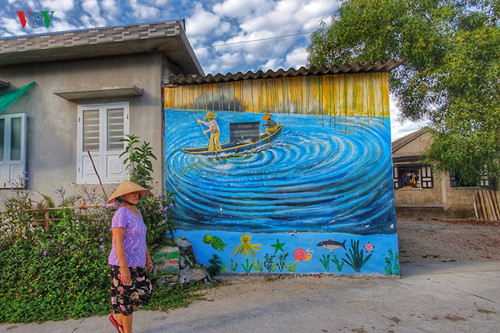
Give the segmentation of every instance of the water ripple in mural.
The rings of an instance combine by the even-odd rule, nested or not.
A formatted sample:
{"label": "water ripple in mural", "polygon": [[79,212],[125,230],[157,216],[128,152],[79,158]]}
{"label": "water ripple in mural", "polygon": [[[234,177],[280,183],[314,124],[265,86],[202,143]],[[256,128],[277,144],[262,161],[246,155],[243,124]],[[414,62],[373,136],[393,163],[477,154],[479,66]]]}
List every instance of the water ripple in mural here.
{"label": "water ripple in mural", "polygon": [[[390,127],[388,118],[311,116],[301,115],[274,115],[273,119],[283,124],[282,133],[272,142],[254,151],[244,152],[238,155],[199,156],[183,153],[180,148],[206,146],[208,140],[197,123],[194,114],[201,118],[204,112],[166,110],[166,177],[167,188],[177,193],[174,215],[178,228],[186,230],[202,228],[233,231],[276,232],[294,232],[318,230],[363,234],[376,233],[395,233],[395,224],[393,185],[391,170]],[[260,121],[262,114],[231,112],[219,112],[217,118],[221,131],[220,143],[227,142],[230,122]]]}

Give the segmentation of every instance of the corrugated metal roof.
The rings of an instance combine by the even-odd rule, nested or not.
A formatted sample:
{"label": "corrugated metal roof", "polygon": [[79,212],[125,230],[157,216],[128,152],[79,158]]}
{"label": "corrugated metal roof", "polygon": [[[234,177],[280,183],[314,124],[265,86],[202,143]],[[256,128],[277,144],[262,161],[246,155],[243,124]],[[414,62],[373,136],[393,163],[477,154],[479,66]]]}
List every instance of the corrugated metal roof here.
{"label": "corrugated metal roof", "polygon": [[189,85],[226,82],[256,79],[276,78],[318,75],[347,74],[382,72],[389,72],[404,63],[407,59],[401,60],[391,60],[384,62],[358,62],[350,64],[346,64],[341,66],[323,67],[318,68],[312,67],[308,68],[302,67],[298,69],[291,68],[287,70],[280,69],[276,71],[269,70],[265,72],[261,70],[255,72],[249,71],[244,74],[241,72],[236,73],[218,74],[198,75],[194,74],[186,75],[170,76],[169,81],[165,84],[172,85]]}

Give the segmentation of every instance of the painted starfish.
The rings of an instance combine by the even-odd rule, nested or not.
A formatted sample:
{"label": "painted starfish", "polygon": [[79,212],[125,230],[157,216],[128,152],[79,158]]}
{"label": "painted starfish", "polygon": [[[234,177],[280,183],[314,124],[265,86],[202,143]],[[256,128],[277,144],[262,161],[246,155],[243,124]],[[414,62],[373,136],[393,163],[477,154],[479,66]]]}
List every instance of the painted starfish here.
{"label": "painted starfish", "polygon": [[370,252],[369,251],[373,252],[373,248],[376,246],[371,245],[369,241],[366,245],[363,246],[366,248],[366,252]]}
{"label": "painted starfish", "polygon": [[272,245],[271,246],[275,248],[275,255],[280,249],[283,253],[284,252],[283,247],[286,244],[284,243],[280,243],[278,238],[276,244]]}

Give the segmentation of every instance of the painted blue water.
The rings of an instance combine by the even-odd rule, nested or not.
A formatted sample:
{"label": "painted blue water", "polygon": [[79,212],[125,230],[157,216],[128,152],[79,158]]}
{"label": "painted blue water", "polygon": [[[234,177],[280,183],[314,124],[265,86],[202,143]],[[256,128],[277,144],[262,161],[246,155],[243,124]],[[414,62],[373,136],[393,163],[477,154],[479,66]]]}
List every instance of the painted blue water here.
{"label": "painted blue water", "polygon": [[[239,155],[197,156],[184,153],[180,148],[206,146],[208,141],[195,117],[202,118],[205,112],[166,110],[165,150],[166,164],[166,183],[169,190],[176,192],[173,214],[178,230],[214,230],[232,232],[340,232],[354,234],[395,234],[395,220],[390,138],[390,126],[388,118],[350,117],[337,117],[284,114],[272,116],[275,121],[284,125],[283,130],[276,140],[255,151]],[[232,112],[215,112],[221,132],[220,143],[228,142],[230,122],[260,121],[264,114]]]}
{"label": "painted blue water", "polygon": [[[360,273],[365,274],[376,274],[387,275],[387,266],[394,268],[394,263],[400,264],[398,260],[393,261],[393,265],[388,265],[387,260],[390,256],[390,250],[395,255],[399,256],[397,234],[390,234],[356,235],[340,233],[320,233],[308,232],[291,234],[285,233],[251,233],[251,244],[258,245],[258,249],[254,249],[255,257],[250,253],[244,256],[234,249],[242,244],[240,240],[242,233],[219,231],[215,233],[205,230],[179,230],[175,236],[186,237],[191,241],[195,252],[197,261],[209,267],[211,258],[217,254],[225,272],[242,273],[326,273],[344,275]],[[359,242],[359,249],[363,254],[364,258],[370,257],[357,273],[348,263],[354,254],[351,241]],[[286,266],[281,270],[276,264],[271,271],[264,267],[260,272],[253,266],[248,265],[259,263],[264,263],[270,256],[275,264],[280,257],[285,255]],[[226,246],[221,250],[214,249],[211,244],[203,243],[203,239],[206,234],[217,235]],[[332,252],[327,249],[316,245],[322,241],[326,241],[330,238],[341,243],[345,241],[345,249],[341,247]],[[301,261],[295,260],[300,252],[308,254],[311,258]],[[278,251],[274,246],[278,241],[283,244],[282,249]],[[370,252],[365,247],[368,243],[373,247]],[[337,265],[332,260],[338,260]]]}

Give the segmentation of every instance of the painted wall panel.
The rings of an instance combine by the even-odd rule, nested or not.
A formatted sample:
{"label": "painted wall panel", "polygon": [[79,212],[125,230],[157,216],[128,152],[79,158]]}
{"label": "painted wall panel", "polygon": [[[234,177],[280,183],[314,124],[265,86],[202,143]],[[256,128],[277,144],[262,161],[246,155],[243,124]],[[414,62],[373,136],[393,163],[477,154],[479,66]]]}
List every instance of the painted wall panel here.
{"label": "painted wall panel", "polygon": [[[254,272],[275,273],[289,272],[350,274],[371,273],[386,275],[399,275],[399,267],[393,187],[387,73],[372,73],[263,79],[165,88],[165,128],[166,184],[168,189],[177,193],[173,214],[177,225],[176,236],[185,236],[192,242],[199,261],[207,265],[214,255],[220,258],[224,271],[240,273]],[[230,124],[256,122],[264,124],[264,114],[272,114],[272,119],[279,125],[276,132],[268,133],[261,127],[261,141],[237,144],[229,142]],[[220,130],[220,149],[208,150],[209,133],[206,115],[214,116]]]}

